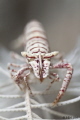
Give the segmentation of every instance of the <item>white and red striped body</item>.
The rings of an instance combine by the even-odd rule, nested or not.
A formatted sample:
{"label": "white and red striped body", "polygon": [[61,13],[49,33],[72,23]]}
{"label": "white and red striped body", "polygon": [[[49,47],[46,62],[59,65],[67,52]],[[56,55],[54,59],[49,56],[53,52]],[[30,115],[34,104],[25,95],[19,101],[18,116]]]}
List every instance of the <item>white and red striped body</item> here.
{"label": "white and red striped body", "polygon": [[42,23],[40,23],[36,21],[33,21],[29,23],[28,24],[25,29],[24,34],[24,36],[26,41],[25,46],[25,51],[30,54],[38,54],[38,52],[41,52],[41,54],[46,53],[50,52],[49,51],[48,43],[47,38],[45,34],[45,32],[41,24]]}
{"label": "white and red striped body", "polygon": [[[33,69],[35,76],[41,80],[39,81],[43,81],[43,79],[47,77],[49,73],[49,71],[50,61],[46,59],[43,58],[43,56],[49,52],[49,48],[47,38],[45,34],[45,32],[41,24],[42,23],[40,23],[37,21],[33,21],[29,23],[28,24],[25,28],[24,32],[25,46],[25,52],[27,52],[28,56],[27,54],[27,59],[30,59],[30,62],[29,62],[31,66]],[[37,56],[36,57],[33,61],[33,58],[32,61],[29,57],[29,55],[33,56]]]}

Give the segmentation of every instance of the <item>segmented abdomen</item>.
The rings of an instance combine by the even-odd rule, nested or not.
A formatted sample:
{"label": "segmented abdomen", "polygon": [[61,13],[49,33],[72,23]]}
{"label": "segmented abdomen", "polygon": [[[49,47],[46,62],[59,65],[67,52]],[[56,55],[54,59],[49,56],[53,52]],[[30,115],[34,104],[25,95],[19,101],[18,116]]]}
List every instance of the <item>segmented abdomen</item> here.
{"label": "segmented abdomen", "polygon": [[43,28],[41,24],[42,23],[40,23],[37,21],[33,21],[29,23],[28,24],[26,27],[24,32],[26,41],[25,51],[27,51],[27,52],[32,54],[33,53],[38,53],[40,51],[42,53],[48,53],[49,51],[48,43],[47,40],[44,29]]}

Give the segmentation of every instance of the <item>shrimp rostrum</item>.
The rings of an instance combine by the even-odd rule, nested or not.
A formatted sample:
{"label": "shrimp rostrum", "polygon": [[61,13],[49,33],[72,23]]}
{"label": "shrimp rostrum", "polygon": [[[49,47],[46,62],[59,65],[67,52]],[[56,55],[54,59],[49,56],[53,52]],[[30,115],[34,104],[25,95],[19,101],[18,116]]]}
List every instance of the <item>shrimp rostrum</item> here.
{"label": "shrimp rostrum", "polygon": [[[61,61],[55,64],[52,64],[51,62],[51,58],[56,56],[60,53],[58,51],[50,52],[49,51],[49,47],[46,35],[45,36],[45,32],[41,24],[37,21],[32,21],[25,27],[24,34],[24,44],[25,50],[20,54],[28,61],[27,64],[23,65],[19,65],[12,63],[13,64],[9,64],[9,69],[10,67],[10,66],[17,67],[21,68],[17,71],[14,70],[14,68],[11,72],[11,76],[12,75],[15,81],[18,85],[22,83],[21,82],[25,80],[27,84],[27,78],[30,74],[31,69],[32,70],[36,78],[38,78],[42,83],[45,78],[50,77],[50,75],[54,75],[52,76],[56,77],[56,80],[59,80],[58,74],[54,73],[50,73],[50,69],[54,69],[57,68],[61,69],[63,68],[67,69],[67,72],[64,79],[63,78],[63,82],[60,90],[59,91],[59,92],[56,98],[53,103],[56,104],[61,98],[65,92],[67,88],[72,77],[73,69],[71,64],[69,63],[65,63],[64,60]],[[15,55],[14,55],[16,59],[16,56],[20,58],[19,56]],[[15,72],[17,73],[13,75],[13,72]],[[23,60],[23,58],[20,59]]]}

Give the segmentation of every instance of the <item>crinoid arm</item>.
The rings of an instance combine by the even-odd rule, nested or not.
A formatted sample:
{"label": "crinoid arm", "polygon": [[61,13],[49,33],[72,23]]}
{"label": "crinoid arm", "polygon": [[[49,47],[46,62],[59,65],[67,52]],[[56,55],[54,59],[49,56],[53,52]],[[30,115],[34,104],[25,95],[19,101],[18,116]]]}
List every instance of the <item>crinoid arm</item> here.
{"label": "crinoid arm", "polygon": [[18,54],[14,52],[12,52],[10,53],[12,58],[17,59],[21,61],[25,62],[25,59],[21,56]]}

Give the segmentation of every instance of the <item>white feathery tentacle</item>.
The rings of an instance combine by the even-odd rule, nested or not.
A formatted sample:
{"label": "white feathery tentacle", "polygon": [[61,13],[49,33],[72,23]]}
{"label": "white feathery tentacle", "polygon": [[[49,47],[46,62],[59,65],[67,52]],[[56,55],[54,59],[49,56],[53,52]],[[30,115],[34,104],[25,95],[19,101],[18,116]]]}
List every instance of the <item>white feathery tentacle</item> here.
{"label": "white feathery tentacle", "polygon": [[[27,116],[27,120],[33,120],[32,115],[31,107],[29,94],[28,85],[26,88],[25,100],[26,102],[26,106],[27,110],[26,108]],[[24,79],[26,79],[25,77]]]}

